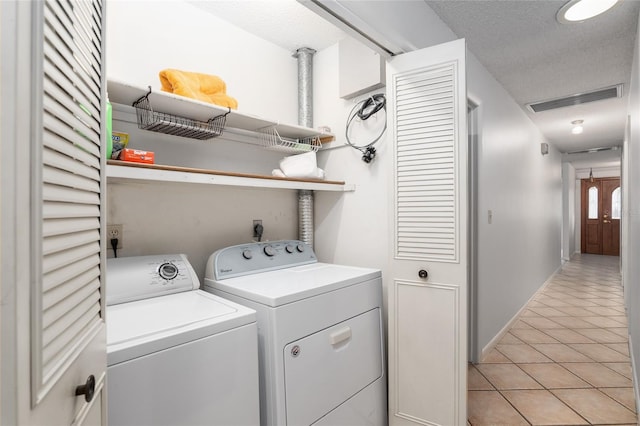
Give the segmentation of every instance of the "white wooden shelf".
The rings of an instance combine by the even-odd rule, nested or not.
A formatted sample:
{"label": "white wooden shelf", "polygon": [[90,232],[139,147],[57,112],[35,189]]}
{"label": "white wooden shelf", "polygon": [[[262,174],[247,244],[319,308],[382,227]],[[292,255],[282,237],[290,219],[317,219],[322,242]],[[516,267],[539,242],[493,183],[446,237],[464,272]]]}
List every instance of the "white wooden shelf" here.
{"label": "white wooden shelf", "polygon": [[[333,140],[335,135],[328,133],[324,133],[316,129],[295,125],[286,124],[276,121],[262,118],[233,110],[229,112],[227,108],[158,90],[154,90],[147,96],[154,110],[161,112],[204,122],[217,116],[227,114],[225,127],[245,130],[259,133],[264,128],[275,128],[280,136],[285,138],[298,139],[317,137],[323,142]],[[149,89],[114,80],[108,80],[108,92],[110,102],[122,104],[131,106],[136,101],[149,93]]]}
{"label": "white wooden shelf", "polygon": [[107,178],[109,183],[154,182],[166,182],[196,184],[201,184],[263,188],[324,191],[345,192],[355,191],[355,185],[348,185],[340,181],[327,181],[312,179],[305,179],[283,178],[250,174],[226,172],[210,170],[171,166],[156,165],[109,160],[106,170]]}

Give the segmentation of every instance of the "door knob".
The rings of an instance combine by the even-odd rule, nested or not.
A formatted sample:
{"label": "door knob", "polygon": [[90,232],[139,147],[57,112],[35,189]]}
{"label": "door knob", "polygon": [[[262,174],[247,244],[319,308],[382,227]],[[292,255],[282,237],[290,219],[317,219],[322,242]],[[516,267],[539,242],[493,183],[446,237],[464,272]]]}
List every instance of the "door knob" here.
{"label": "door knob", "polygon": [[611,221],[605,219],[604,221],[603,219],[603,223],[607,224],[605,223],[611,223]]}
{"label": "door knob", "polygon": [[95,389],[95,379],[94,375],[90,375],[87,379],[86,384],[77,386],[75,390],[75,395],[77,396],[84,395],[86,403],[91,401],[94,395]]}
{"label": "door knob", "polygon": [[419,277],[423,279],[426,279],[428,276],[428,272],[426,270],[422,269],[418,272]]}

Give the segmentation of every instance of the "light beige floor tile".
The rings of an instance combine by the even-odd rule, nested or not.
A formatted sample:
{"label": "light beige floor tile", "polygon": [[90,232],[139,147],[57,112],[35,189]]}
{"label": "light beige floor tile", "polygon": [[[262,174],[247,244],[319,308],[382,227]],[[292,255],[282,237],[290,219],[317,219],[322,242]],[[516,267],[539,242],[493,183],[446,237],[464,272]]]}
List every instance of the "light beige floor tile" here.
{"label": "light beige floor tile", "polygon": [[534,312],[544,317],[549,317],[566,316],[566,313],[560,311],[554,308],[548,307],[532,307],[530,303],[529,306],[529,310]]}
{"label": "light beige floor tile", "polygon": [[586,322],[579,318],[568,316],[562,316],[558,317],[554,317],[550,318],[554,321],[568,328],[574,329],[583,328],[593,328],[593,324]]}
{"label": "light beige floor tile", "polygon": [[630,358],[616,351],[601,344],[570,344],[571,347],[582,353],[597,362],[628,362]]}
{"label": "light beige floor tile", "polygon": [[521,319],[521,320],[535,328],[539,330],[559,328],[563,328],[563,326],[549,319],[540,317],[525,317]]}
{"label": "light beige floor tile", "polygon": [[469,364],[468,369],[468,377],[467,375],[468,384],[467,386],[468,390],[496,390],[483,375],[477,370],[475,366]]}
{"label": "light beige floor tile", "polygon": [[518,320],[512,325],[511,330],[518,329],[533,329],[533,327],[522,320]]}
{"label": "light beige floor tile", "polygon": [[556,343],[558,344],[531,344],[535,349],[542,353],[555,362],[591,362],[592,360],[588,357],[565,344]]}
{"label": "light beige floor tile", "polygon": [[589,388],[591,385],[564,368],[559,364],[552,363],[550,364],[519,364],[519,367],[541,384],[547,389],[562,388]]}
{"label": "light beige floor tile", "polygon": [[601,391],[620,403],[633,412],[637,412],[636,409],[635,395],[634,394],[633,388],[602,388]]}
{"label": "light beige floor tile", "polygon": [[625,338],[625,341],[628,341],[628,335],[629,335],[627,327],[617,327],[613,328],[609,328],[606,330],[617,334]]}
{"label": "light beige floor tile", "polygon": [[524,372],[524,371],[514,364],[479,364],[476,367],[489,382],[498,390],[511,389],[540,389],[543,387]]}
{"label": "light beige floor tile", "polygon": [[507,333],[500,339],[499,344],[524,344],[524,342],[523,342],[510,333]]}
{"label": "light beige floor tile", "polygon": [[563,363],[561,365],[582,379],[586,381],[595,387],[631,387],[632,383],[630,379],[618,373],[599,363]]}
{"label": "light beige floor tile", "polygon": [[553,361],[529,345],[525,344],[507,344],[503,345],[497,345],[497,349],[508,358],[515,363],[549,363]]}
{"label": "light beige floor tile", "polygon": [[626,325],[620,321],[619,317],[590,316],[592,317],[581,317],[581,319],[594,325],[601,328],[614,327],[618,327]]}
{"label": "light beige floor tile", "polygon": [[[530,309],[526,309],[519,315],[522,317],[541,317],[541,315],[537,313]],[[606,309],[608,309],[607,307]]]}
{"label": "light beige floor tile", "polygon": [[492,349],[481,361],[481,363],[488,363],[486,364],[495,363],[511,363],[512,361],[510,360],[501,353],[496,350],[497,349]]}
{"label": "light beige floor tile", "polygon": [[593,316],[593,312],[587,310],[586,308],[582,307],[570,306],[572,307],[560,307],[557,309],[565,313],[570,316],[577,317],[588,317]]}
{"label": "light beige floor tile", "polygon": [[619,307],[623,306],[623,301],[618,299],[613,300],[609,299],[591,299],[600,306]]}
{"label": "light beige floor tile", "polygon": [[474,426],[505,425],[510,425],[517,426],[529,424],[504,398],[498,391],[468,391],[468,414],[469,422]]}
{"label": "light beige floor tile", "polygon": [[546,306],[551,307],[557,308],[564,307],[569,307],[573,306],[564,301],[559,300],[551,298],[545,298],[537,300]]}
{"label": "light beige floor tile", "polygon": [[591,339],[595,342],[600,343],[622,343],[628,340],[624,337],[619,335],[611,332],[607,329],[599,328],[594,329],[577,329],[576,331],[581,334]]}
{"label": "light beige floor tile", "polygon": [[511,329],[511,333],[521,340],[526,343],[557,343],[557,341],[550,336],[538,330],[532,329]]}
{"label": "light beige floor tile", "polygon": [[557,340],[562,343],[595,343],[594,341],[583,335],[573,330],[565,328],[560,329],[551,329],[545,330],[545,333],[549,335]]}
{"label": "light beige floor tile", "polygon": [[603,365],[609,368],[630,379],[632,379],[632,370],[630,362],[624,362],[620,363],[603,363]]}
{"label": "light beige floor tile", "polygon": [[585,425],[589,423],[577,414],[550,392],[546,390],[526,390],[524,391],[506,391],[502,393],[530,423],[537,425]]}
{"label": "light beige floor tile", "polygon": [[591,307],[585,308],[588,310],[593,312],[598,315],[603,316],[620,316],[621,314],[620,310],[616,308],[600,306],[596,306],[598,307]]}
{"label": "light beige floor tile", "polygon": [[595,424],[635,423],[637,420],[637,415],[605,394],[596,389],[572,389],[570,390],[552,390],[554,394],[568,405],[578,412],[590,422]]}
{"label": "light beige floor tile", "polygon": [[601,306],[594,302],[590,299],[583,298],[583,299],[577,299],[567,300],[567,303],[571,304],[572,306],[588,308],[589,307],[594,307]]}
{"label": "light beige floor tile", "polygon": [[629,347],[627,343],[608,343],[604,345],[628,357],[629,357]]}

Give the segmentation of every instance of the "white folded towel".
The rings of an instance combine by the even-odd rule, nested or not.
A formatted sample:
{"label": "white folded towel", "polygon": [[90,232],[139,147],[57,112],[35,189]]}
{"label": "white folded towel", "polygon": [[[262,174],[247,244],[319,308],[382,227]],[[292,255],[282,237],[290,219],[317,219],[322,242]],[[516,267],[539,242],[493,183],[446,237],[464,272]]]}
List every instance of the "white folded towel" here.
{"label": "white folded towel", "polygon": [[305,153],[286,157],[280,161],[280,171],[287,177],[325,179],[325,174],[323,170],[317,167],[316,153],[312,151]]}

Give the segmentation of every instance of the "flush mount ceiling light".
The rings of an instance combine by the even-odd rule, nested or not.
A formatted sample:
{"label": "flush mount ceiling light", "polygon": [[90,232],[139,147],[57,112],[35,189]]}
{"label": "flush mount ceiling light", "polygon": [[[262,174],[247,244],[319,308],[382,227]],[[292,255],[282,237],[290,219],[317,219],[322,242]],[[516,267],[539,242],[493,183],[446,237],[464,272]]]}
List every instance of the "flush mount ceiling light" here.
{"label": "flush mount ceiling light", "polygon": [[564,24],[577,23],[581,22],[601,14],[612,8],[620,0],[571,0],[562,7],[557,13],[556,17],[559,22]]}
{"label": "flush mount ceiling light", "polygon": [[575,120],[570,123],[574,126],[571,131],[573,135],[574,134],[579,134],[583,133],[583,128],[582,126],[583,120]]}

